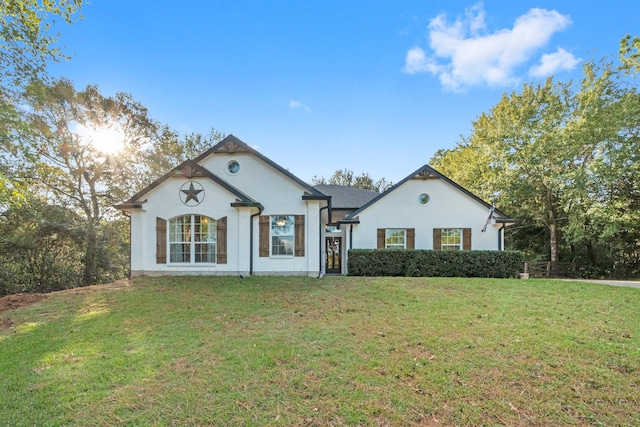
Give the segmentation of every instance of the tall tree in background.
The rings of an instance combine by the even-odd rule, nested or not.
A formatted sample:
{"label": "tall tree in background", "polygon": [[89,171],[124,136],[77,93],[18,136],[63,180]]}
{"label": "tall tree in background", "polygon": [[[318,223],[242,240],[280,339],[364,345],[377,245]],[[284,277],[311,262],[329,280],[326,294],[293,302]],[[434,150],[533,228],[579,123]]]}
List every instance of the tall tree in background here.
{"label": "tall tree in background", "polygon": [[143,148],[155,141],[158,125],[148,117],[146,109],[128,94],[120,93],[112,97],[102,96],[95,86],[87,86],[84,90],[76,91],[71,82],[63,79],[49,84],[34,82],[28,88],[23,99],[28,107],[23,109],[24,121],[30,124],[28,129],[18,133],[15,154],[11,159],[14,175],[29,191],[29,197],[44,196],[51,205],[64,206],[83,218],[84,251],[83,264],[83,281],[85,285],[102,281],[99,231],[103,223],[116,218],[116,213],[111,206],[134,192],[145,175],[144,171],[130,159],[136,159]]}
{"label": "tall tree in background", "polygon": [[[43,79],[47,62],[63,60],[67,58],[56,44],[58,34],[52,34],[56,20],[71,24],[82,4],[82,0],[2,0],[0,4],[0,147],[11,151],[15,129],[24,127],[16,108],[18,96],[24,86],[34,79]],[[0,157],[0,204],[4,204],[18,193],[18,188],[7,174],[7,168]]]}
{"label": "tall tree in background", "polygon": [[312,185],[327,184],[347,186],[351,186],[368,190],[379,192],[383,192],[392,186],[393,186],[393,183],[387,181],[384,177],[376,181],[364,172],[359,175],[355,175],[353,171],[345,168],[343,169],[336,170],[328,180],[323,177],[313,176],[311,183]]}
{"label": "tall tree in background", "polygon": [[224,138],[225,134],[212,128],[207,136],[199,133],[192,133],[182,136],[167,126],[160,127],[154,143],[146,146],[144,150],[140,152],[138,158],[134,160],[139,164],[145,166],[141,169],[142,174],[138,183],[139,190],[149,184],[161,176],[174,168],[186,160],[195,158],[213,146]]}
{"label": "tall tree in background", "polygon": [[[60,248],[71,248],[74,243],[81,254],[82,271],[78,278],[67,280],[71,287],[74,283],[89,284],[111,281],[125,276],[128,266],[128,225],[126,219],[112,206],[123,201],[188,158],[193,158],[205,151],[222,138],[222,134],[214,130],[207,136],[194,133],[181,137],[177,133],[149,118],[146,109],[129,94],[119,93],[113,96],[103,96],[95,85],[77,91],[69,80],[61,79],[47,84],[34,80],[22,96],[21,120],[29,126],[14,130],[14,141],[10,150],[0,147],[0,155],[4,158],[6,167],[16,183],[27,191],[22,204],[33,209],[21,209],[19,205],[7,206],[0,215],[7,223],[16,223],[22,214],[25,224],[31,224],[0,240],[0,257],[13,266],[13,270],[0,269],[0,276],[13,276],[16,282],[31,284],[32,289],[52,289],[60,286],[53,275],[49,284],[35,279],[36,264],[32,256],[14,256],[6,251],[29,253],[34,248],[16,243],[30,241],[26,236],[45,235],[48,230],[59,230],[49,238],[60,237]],[[37,258],[48,263],[48,271],[56,271],[56,266],[72,264],[72,250],[54,252],[62,258],[43,257]],[[61,218],[64,211],[75,225],[68,230],[55,218]],[[42,228],[39,224],[40,219],[56,226]],[[63,240],[64,236],[74,236],[72,240]],[[21,266],[20,259],[31,260]],[[27,215],[32,211],[40,215]]]}
{"label": "tall tree in background", "polygon": [[503,96],[499,103],[488,113],[484,113],[473,123],[474,131],[470,138],[449,152],[440,153],[441,157],[432,161],[437,169],[486,199],[494,192],[501,191],[500,207],[515,215],[511,210],[517,207],[517,216],[528,220],[528,226],[547,228],[551,261],[559,261],[559,223],[567,216],[561,204],[565,167],[571,160],[570,141],[566,139],[561,131],[568,119],[569,95],[567,86],[548,79],[542,84],[524,86],[521,92]]}
{"label": "tall tree in background", "polygon": [[[596,268],[599,274],[610,274],[615,269],[622,274],[632,274],[638,267],[638,244],[640,237],[640,218],[633,207],[640,204],[638,179],[640,104],[635,80],[628,78],[628,73],[638,62],[637,49],[628,38],[620,52],[627,55],[619,69],[604,61],[586,63],[583,68],[584,76],[578,85],[547,80],[544,84],[525,85],[520,92],[504,96],[494,108],[475,121],[472,134],[453,149],[438,152],[432,161],[433,166],[471,190],[488,199],[492,192],[500,192],[500,208],[521,219],[512,236],[516,248],[528,250],[530,255],[541,254],[544,246],[551,261],[577,261]],[[541,245],[540,236],[546,236],[547,245]]]}

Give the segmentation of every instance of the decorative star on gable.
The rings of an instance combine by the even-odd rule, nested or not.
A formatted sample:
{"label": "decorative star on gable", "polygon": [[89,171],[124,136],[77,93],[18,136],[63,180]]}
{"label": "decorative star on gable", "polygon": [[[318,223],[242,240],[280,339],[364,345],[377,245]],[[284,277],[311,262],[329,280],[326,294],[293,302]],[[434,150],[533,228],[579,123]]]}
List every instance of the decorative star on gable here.
{"label": "decorative star on gable", "polygon": [[179,195],[182,202],[183,203],[188,206],[196,206],[200,204],[204,198],[204,189],[201,184],[196,181],[189,181],[184,184],[181,187]]}

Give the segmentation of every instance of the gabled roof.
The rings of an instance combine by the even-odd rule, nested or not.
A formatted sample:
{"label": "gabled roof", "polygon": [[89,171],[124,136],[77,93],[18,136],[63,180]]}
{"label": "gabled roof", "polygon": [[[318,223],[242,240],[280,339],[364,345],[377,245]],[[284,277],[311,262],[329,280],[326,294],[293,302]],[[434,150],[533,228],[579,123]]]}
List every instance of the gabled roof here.
{"label": "gabled roof", "polygon": [[324,196],[324,194],[317,190],[276,163],[233,135],[228,135],[220,142],[194,159],[194,162],[199,163],[214,153],[230,153],[230,154],[242,152],[250,153],[251,154],[275,169],[304,188],[306,192],[307,192],[314,196]]}
{"label": "gabled roof", "polygon": [[314,186],[314,188],[327,195],[332,197],[332,209],[349,209],[354,210],[361,207],[380,195],[378,192],[359,188],[351,186],[347,186],[331,184],[321,184]]}
{"label": "gabled roof", "polygon": [[[428,165],[423,165],[405,178],[358,209],[345,217],[344,222],[355,221],[360,213],[387,195],[401,186],[406,182],[412,179],[440,179],[484,206],[489,210],[492,206],[474,194],[453,181],[444,175],[440,173]],[[497,209],[494,209],[494,219],[498,222],[516,222],[512,219]]]}
{"label": "gabled roof", "polygon": [[178,177],[195,178],[202,177],[210,179],[236,197],[236,201],[231,204],[236,207],[241,206],[256,207],[262,210],[263,208],[261,204],[235,187],[192,160],[187,160],[133,196],[127,201],[122,204],[113,206],[121,210],[130,209],[139,209],[146,200],[142,200],[144,196],[167,180],[173,177]]}

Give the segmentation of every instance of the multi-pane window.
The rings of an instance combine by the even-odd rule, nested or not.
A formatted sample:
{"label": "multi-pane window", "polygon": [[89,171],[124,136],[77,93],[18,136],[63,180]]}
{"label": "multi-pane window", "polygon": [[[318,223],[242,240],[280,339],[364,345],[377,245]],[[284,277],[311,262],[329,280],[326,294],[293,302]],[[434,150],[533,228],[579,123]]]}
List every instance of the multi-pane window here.
{"label": "multi-pane window", "polygon": [[453,229],[441,229],[441,250],[462,250],[462,230],[457,228]]}
{"label": "multi-pane window", "polygon": [[216,221],[206,216],[198,215],[186,215],[174,218],[169,221],[169,235],[170,263],[216,263]]}
{"label": "multi-pane window", "polygon": [[406,229],[385,229],[385,248],[395,248],[406,249]]}
{"label": "multi-pane window", "polygon": [[295,221],[294,216],[289,215],[270,216],[271,242],[271,255],[283,255],[294,256],[294,239]]}

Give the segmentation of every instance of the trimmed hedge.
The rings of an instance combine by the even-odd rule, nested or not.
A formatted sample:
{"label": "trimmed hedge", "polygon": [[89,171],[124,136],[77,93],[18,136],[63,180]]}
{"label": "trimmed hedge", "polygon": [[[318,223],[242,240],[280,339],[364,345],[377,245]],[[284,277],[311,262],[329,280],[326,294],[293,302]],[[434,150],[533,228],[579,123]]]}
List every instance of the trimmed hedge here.
{"label": "trimmed hedge", "polygon": [[524,256],[521,252],[509,251],[459,251],[372,249],[353,249],[348,251],[348,271],[351,276],[382,276],[443,277],[469,277],[502,278],[516,277],[521,270],[524,260]]}

